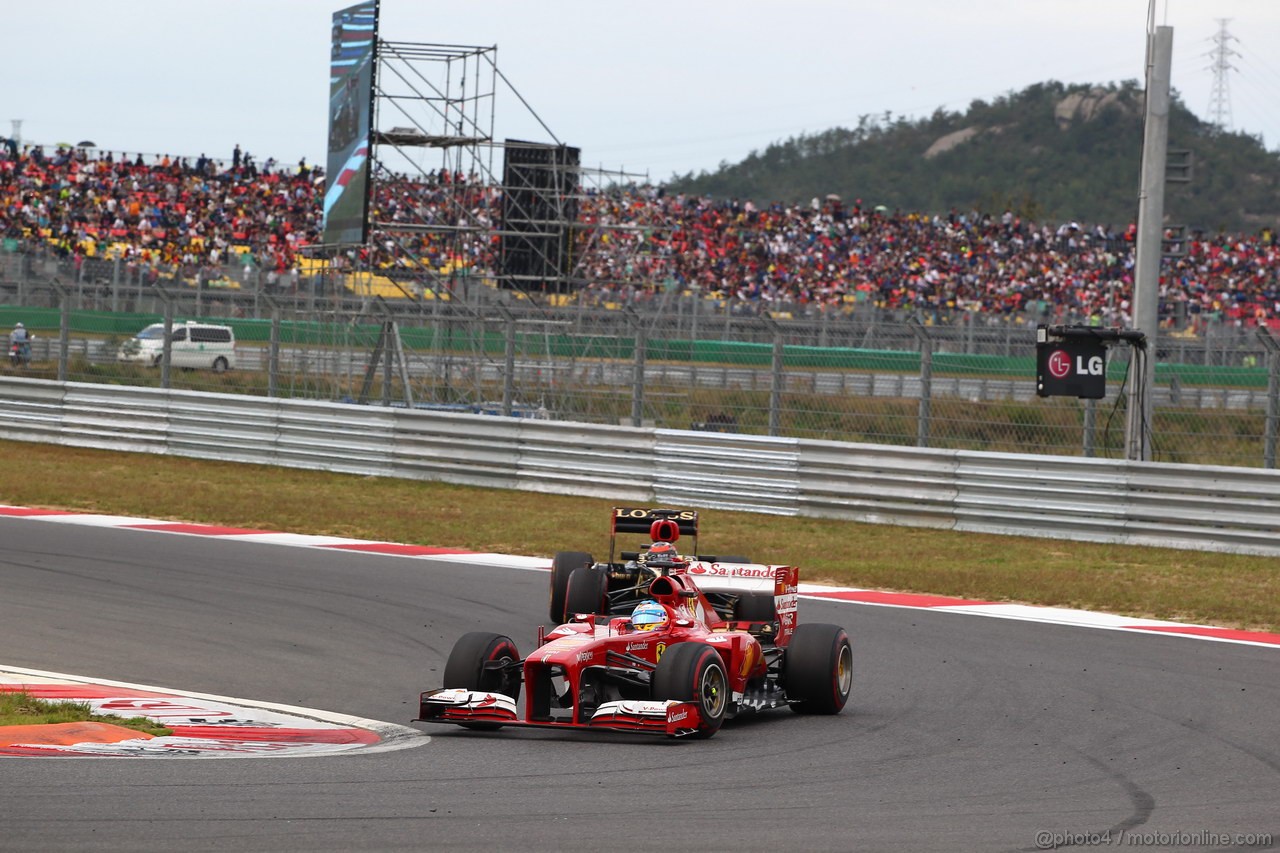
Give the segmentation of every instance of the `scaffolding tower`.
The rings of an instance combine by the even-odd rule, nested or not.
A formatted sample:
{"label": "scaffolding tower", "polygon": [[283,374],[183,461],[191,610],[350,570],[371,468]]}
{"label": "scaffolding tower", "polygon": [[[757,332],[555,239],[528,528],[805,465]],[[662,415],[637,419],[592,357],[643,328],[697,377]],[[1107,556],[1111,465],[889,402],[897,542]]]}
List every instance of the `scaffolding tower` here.
{"label": "scaffolding tower", "polygon": [[[515,307],[528,340],[546,340],[551,326],[562,329],[566,315],[553,312],[587,284],[608,284],[593,256],[602,238],[614,253],[639,250],[637,241],[618,239],[618,232],[639,231],[640,227],[598,220],[586,224],[580,215],[590,199],[648,179],[646,175],[582,167],[577,151],[558,138],[497,66],[497,47],[405,42],[379,39],[371,121],[369,237],[366,247],[326,247],[339,270],[381,281],[381,292],[371,289],[365,309],[380,324],[395,314],[402,330],[416,326],[426,329],[426,347],[402,347],[399,358],[416,362],[400,373],[419,385],[417,394],[406,388],[403,399],[483,406],[493,399],[493,377],[509,370],[510,354],[493,351],[492,336],[474,333],[489,321],[506,329]],[[499,95],[511,98],[526,113],[521,126],[541,132],[548,142],[495,137]],[[478,272],[480,257],[498,261]],[[541,394],[526,382],[522,394]],[[615,257],[614,267],[627,266]]]}

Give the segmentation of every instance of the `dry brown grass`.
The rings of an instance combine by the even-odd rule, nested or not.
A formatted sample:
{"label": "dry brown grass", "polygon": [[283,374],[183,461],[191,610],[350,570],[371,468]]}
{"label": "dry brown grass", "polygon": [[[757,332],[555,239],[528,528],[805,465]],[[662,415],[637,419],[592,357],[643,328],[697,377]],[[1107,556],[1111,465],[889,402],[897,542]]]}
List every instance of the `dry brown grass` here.
{"label": "dry brown grass", "polygon": [[[249,528],[345,536],[505,553],[548,556],[558,550],[585,550],[603,559],[608,547],[608,510],[617,501],[476,488],[445,484],[0,441],[0,503],[205,522]],[[743,554],[763,562],[790,562],[801,566],[803,578],[843,585],[1071,607],[1257,629],[1280,630],[1280,559],[991,535],[707,510],[702,514],[700,551]]]}

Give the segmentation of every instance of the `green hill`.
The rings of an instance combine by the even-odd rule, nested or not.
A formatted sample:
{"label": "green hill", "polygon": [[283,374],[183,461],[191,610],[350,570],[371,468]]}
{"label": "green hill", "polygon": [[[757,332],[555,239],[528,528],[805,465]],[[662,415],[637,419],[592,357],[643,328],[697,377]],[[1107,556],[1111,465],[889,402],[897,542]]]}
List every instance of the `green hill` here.
{"label": "green hill", "polygon": [[[1137,217],[1142,137],[1143,92],[1134,81],[1104,86],[1070,85],[1049,81],[987,102],[975,100],[963,114],[939,110],[926,120],[863,116],[855,129],[837,128],[776,143],[736,164],[724,164],[716,172],[671,177],[668,190],[768,202],[805,202],[834,192],[847,201],[941,214],[951,209],[999,212],[1008,209],[1038,221],[1078,221],[1122,228]],[[1194,116],[1174,93],[1170,119],[1169,149],[1190,149],[1194,168],[1191,183],[1166,186],[1166,222],[1208,231],[1254,231],[1280,223],[1280,153],[1267,151],[1258,137],[1220,131]]]}

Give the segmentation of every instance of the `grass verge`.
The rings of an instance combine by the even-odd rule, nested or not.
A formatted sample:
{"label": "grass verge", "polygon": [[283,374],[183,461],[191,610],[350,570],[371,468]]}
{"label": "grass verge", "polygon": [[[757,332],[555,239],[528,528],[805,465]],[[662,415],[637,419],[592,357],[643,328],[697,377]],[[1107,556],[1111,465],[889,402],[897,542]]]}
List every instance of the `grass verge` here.
{"label": "grass verge", "polygon": [[50,724],[87,721],[109,723],[159,737],[173,734],[173,730],[144,717],[123,718],[115,715],[93,714],[88,702],[53,701],[36,698],[25,692],[0,693],[0,726]]}
{"label": "grass verge", "polygon": [[[245,528],[332,535],[505,553],[548,556],[559,550],[582,550],[603,559],[608,551],[609,507],[626,501],[477,488],[447,484],[16,442],[0,442],[0,503],[202,522]],[[744,554],[758,561],[800,565],[802,579],[843,585],[1085,609],[1268,631],[1280,631],[1280,561],[1275,558],[983,534],[709,510],[702,513],[699,551]]]}

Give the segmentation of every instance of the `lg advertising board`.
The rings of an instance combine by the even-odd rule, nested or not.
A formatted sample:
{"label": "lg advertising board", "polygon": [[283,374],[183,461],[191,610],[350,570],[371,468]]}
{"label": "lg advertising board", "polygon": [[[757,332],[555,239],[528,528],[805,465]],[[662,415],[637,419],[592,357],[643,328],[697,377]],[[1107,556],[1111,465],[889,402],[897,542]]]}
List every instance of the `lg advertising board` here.
{"label": "lg advertising board", "polygon": [[368,0],[333,13],[330,71],[328,140],[326,170],[326,184],[323,207],[323,242],[327,244],[363,244],[367,241],[372,110],[377,54],[379,0]]}
{"label": "lg advertising board", "polygon": [[1037,343],[1037,395],[1042,396],[1069,396],[1096,399],[1106,397],[1106,348],[1102,342],[1082,340],[1061,340]]}

